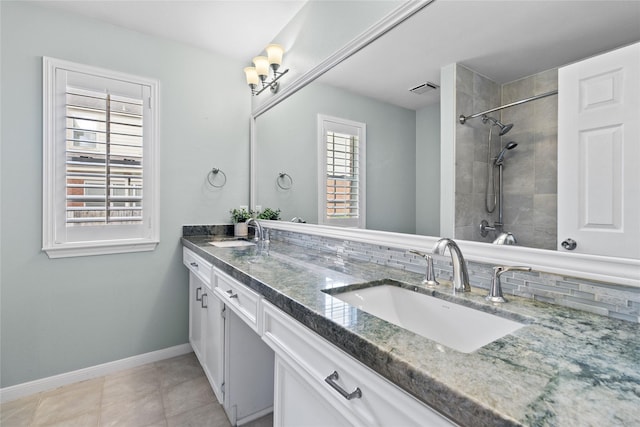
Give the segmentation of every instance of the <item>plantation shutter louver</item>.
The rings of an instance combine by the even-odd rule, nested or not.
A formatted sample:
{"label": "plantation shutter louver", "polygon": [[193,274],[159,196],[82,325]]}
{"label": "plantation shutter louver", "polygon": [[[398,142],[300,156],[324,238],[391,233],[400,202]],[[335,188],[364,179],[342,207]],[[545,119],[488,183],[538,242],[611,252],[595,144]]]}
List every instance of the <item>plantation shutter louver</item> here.
{"label": "plantation shutter louver", "polygon": [[359,212],[359,200],[358,196],[359,188],[358,136],[328,131],[327,136],[327,167],[326,178],[327,188],[326,213],[327,217],[342,218],[358,218]]}
{"label": "plantation shutter louver", "polygon": [[67,86],[66,95],[66,222],[68,226],[115,223],[125,224],[140,223],[142,219],[143,163],[143,131],[142,99],[134,99]]}

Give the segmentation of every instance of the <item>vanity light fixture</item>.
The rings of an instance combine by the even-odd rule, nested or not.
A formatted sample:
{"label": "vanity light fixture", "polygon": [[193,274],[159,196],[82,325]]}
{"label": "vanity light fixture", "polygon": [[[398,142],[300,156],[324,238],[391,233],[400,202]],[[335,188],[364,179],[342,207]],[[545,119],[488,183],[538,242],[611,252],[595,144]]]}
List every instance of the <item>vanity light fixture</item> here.
{"label": "vanity light fixture", "polygon": [[279,85],[278,80],[290,70],[287,69],[281,72],[277,70],[281,67],[284,50],[279,44],[269,44],[265,49],[268,56],[258,56],[253,59],[254,66],[244,68],[247,83],[251,90],[253,97],[263,92],[266,88],[270,88],[272,93],[277,93]]}

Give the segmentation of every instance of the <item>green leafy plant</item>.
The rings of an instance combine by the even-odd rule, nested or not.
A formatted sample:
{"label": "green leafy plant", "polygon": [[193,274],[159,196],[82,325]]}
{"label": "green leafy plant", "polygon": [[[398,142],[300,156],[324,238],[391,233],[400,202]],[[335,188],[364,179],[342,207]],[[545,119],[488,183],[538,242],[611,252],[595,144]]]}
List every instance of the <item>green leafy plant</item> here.
{"label": "green leafy plant", "polygon": [[244,208],[240,209],[235,209],[230,210],[232,222],[235,224],[236,223],[240,223],[244,222],[250,218],[251,218],[251,213],[245,209]]}
{"label": "green leafy plant", "polygon": [[280,209],[272,210],[274,209],[269,208],[265,208],[261,213],[260,211],[257,217],[258,219],[271,220],[279,220],[280,218]]}

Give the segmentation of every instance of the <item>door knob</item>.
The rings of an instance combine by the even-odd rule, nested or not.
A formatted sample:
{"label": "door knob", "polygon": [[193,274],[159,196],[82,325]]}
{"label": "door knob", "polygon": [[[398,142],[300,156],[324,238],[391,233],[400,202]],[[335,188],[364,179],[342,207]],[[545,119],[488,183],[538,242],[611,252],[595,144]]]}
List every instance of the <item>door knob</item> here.
{"label": "door knob", "polygon": [[577,242],[574,240],[570,238],[568,238],[561,243],[562,247],[567,250],[574,250],[577,246]]}

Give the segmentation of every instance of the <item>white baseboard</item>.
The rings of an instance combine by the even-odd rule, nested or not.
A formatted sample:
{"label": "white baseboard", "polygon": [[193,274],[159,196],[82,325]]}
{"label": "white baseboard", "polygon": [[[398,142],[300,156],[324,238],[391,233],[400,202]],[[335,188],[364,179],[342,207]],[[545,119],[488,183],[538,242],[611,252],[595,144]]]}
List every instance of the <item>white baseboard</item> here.
{"label": "white baseboard", "polygon": [[114,373],[120,371],[137,367],[146,364],[186,354],[192,351],[191,345],[188,343],[118,360],[70,372],[36,380],[0,389],[0,404],[37,393],[54,389],[59,387],[77,382],[95,378]]}

